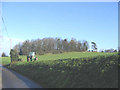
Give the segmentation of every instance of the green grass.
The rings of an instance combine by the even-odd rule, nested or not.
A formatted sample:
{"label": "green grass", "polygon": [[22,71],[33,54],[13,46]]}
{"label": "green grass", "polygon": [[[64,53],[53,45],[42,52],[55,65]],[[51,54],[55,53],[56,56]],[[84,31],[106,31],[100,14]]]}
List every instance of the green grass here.
{"label": "green grass", "polygon": [[[70,53],[54,54],[49,54],[38,56],[37,56],[39,60],[38,61],[26,62],[26,56],[20,56],[23,60],[23,62],[19,62],[11,64],[8,68],[12,69],[28,77],[37,82],[43,87],[47,87],[51,88],[55,87],[64,88],[68,87],[73,88],[77,87],[78,88],[116,88],[118,83],[117,68],[118,68],[117,64],[118,60],[118,56],[117,53],[108,53],[82,52],[68,52]],[[7,64],[8,62],[7,58],[3,58],[2,61]]]}
{"label": "green grass", "polygon": [[0,64],[5,65],[10,64],[11,60],[10,62],[10,57],[2,57],[0,60]]}
{"label": "green grass", "polygon": [[[43,55],[39,56],[41,55],[37,55],[37,56],[39,60],[39,61],[52,60],[65,59],[67,59],[72,58],[70,59],[77,58],[85,58],[89,57],[102,56],[100,55],[104,56],[102,55],[107,56],[112,55],[117,53],[107,53],[93,52],[94,53],[86,52],[65,52],[67,53],[55,54],[51,54],[51,53]],[[26,56],[25,56],[20,56],[20,58],[22,58],[25,62],[27,58]]]}

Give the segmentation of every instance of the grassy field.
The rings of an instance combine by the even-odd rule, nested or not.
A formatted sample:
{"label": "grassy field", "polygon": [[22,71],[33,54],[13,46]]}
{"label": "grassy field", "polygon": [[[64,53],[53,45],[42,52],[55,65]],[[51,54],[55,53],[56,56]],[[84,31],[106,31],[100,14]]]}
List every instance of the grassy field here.
{"label": "grassy field", "polygon": [[[64,59],[68,59],[79,58],[86,58],[100,56],[107,56],[112,55],[117,53],[106,53],[92,52],[94,53],[86,52],[67,52],[65,53],[57,54],[53,54],[49,53],[44,55],[39,56],[41,55],[37,55],[37,56],[39,60],[39,61],[52,60]],[[25,62],[27,57],[25,56],[20,56],[20,58],[22,58]]]}
{"label": "grassy field", "polygon": [[[26,60],[26,56],[20,56],[23,60],[22,62],[12,63],[8,68],[12,69],[28,77],[37,82],[43,87],[47,87],[51,88],[55,87],[64,88],[74,88],[72,87],[81,88],[113,88],[118,87],[118,75],[118,69],[117,63],[118,61],[118,57],[117,53],[106,53],[88,52],[68,52],[70,53],[54,54],[49,54],[38,56],[38,61],[27,62]],[[10,59],[7,57],[6,58],[2,58],[2,62],[4,65],[10,63]]]}
{"label": "grassy field", "polygon": [[0,64],[5,65],[10,64],[11,60],[10,62],[10,57],[4,57],[0,58]]}

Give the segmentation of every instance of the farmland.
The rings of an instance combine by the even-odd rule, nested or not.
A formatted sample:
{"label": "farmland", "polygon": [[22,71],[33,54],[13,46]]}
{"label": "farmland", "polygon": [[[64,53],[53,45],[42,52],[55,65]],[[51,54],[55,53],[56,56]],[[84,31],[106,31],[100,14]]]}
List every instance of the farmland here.
{"label": "farmland", "polygon": [[[28,77],[37,82],[43,87],[47,87],[54,88],[52,87],[66,88],[70,87],[71,88],[75,87],[78,88],[114,88],[119,86],[117,86],[118,80],[117,76],[118,68],[117,64],[118,60],[118,54],[116,53],[108,53],[90,52],[67,52],[69,53],[55,54],[50,54],[40,55],[42,56],[37,55],[38,59],[38,61],[27,62],[26,60],[26,56],[20,56],[20,59],[21,57],[23,61],[21,62],[16,62],[11,64],[8,68],[12,69]],[[2,58],[2,62],[4,65],[10,63],[10,58],[8,57],[4,57],[6,58]]]}
{"label": "farmland", "polygon": [[10,57],[2,57],[0,60],[3,60],[1,61],[3,62],[0,61],[0,65],[2,63],[2,65],[5,65],[10,64]]}

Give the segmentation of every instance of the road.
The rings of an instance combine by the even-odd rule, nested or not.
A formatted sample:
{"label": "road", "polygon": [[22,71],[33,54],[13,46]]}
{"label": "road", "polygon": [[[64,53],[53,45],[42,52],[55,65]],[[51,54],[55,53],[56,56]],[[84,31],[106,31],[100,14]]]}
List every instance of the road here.
{"label": "road", "polygon": [[19,73],[16,72],[12,70],[10,70],[2,66],[1,65],[0,67],[2,67],[2,88],[43,88],[36,83],[24,76],[19,74]]}
{"label": "road", "polygon": [[0,64],[0,90],[2,89],[2,68]]}

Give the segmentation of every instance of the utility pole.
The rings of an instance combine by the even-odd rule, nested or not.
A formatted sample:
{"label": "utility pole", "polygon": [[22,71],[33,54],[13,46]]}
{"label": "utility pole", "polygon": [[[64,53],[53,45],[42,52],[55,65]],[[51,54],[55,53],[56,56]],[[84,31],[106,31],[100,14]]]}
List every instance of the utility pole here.
{"label": "utility pole", "polygon": [[[2,23],[3,21],[3,24],[5,28],[5,30],[9,39],[10,43],[9,41],[10,47],[10,51],[12,48],[12,39],[10,39],[7,29],[7,28],[4,21],[2,14],[2,10],[1,12],[2,8],[1,10],[2,6],[2,2],[0,2],[0,15],[1,13],[0,17],[1,15],[0,20],[1,22],[2,20],[1,24],[0,25],[2,28]],[[0,31],[0,33],[1,33],[1,32]],[[1,44],[1,43],[0,42],[0,44]]]}
{"label": "utility pole", "polygon": [[[0,26],[0,52],[2,48],[2,42],[3,38],[1,28]],[[1,27],[1,22],[0,25]]]}
{"label": "utility pole", "polygon": [[12,39],[10,39],[10,51],[12,48]]}
{"label": "utility pole", "polygon": [[2,48],[2,43],[1,43],[3,39],[2,33],[1,22],[1,17],[0,20],[0,52]]}

